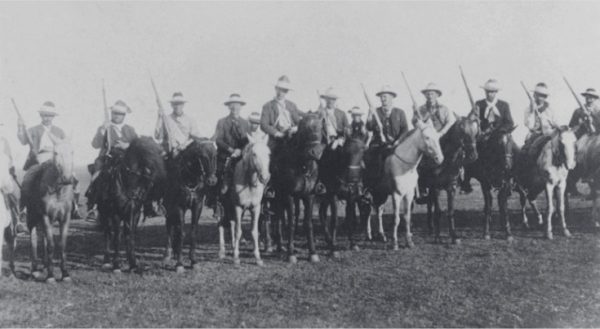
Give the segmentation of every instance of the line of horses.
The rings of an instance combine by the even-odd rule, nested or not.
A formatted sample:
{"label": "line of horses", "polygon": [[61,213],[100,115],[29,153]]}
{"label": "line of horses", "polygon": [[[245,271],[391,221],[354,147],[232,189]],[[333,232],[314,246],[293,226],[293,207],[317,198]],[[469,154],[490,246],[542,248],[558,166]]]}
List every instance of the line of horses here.
{"label": "line of horses", "polygon": [[[398,228],[404,218],[406,245],[412,248],[411,213],[419,179],[429,190],[427,197],[428,223],[436,241],[441,241],[440,220],[442,212],[438,196],[443,189],[447,194],[447,214],[451,242],[460,243],[460,237],[454,225],[454,201],[458,182],[463,171],[480,182],[484,198],[484,239],[490,239],[492,189],[498,189],[498,204],[507,239],[513,240],[507,210],[507,199],[514,189],[520,194],[524,224],[528,223],[524,208],[527,201],[532,204],[541,224],[542,218],[534,201],[545,190],[549,202],[545,236],[552,239],[553,194],[557,200],[557,209],[565,236],[570,235],[565,223],[565,188],[569,170],[574,168],[583,144],[600,143],[598,136],[586,135],[578,140],[575,136],[576,131],[563,127],[541,144],[541,151],[535,160],[528,158],[511,139],[511,131],[496,130],[490,134],[481,132],[479,118],[473,114],[460,118],[442,139],[432,125],[417,120],[415,128],[404,135],[390,148],[381,173],[368,172],[364,165],[366,157],[372,156],[363,139],[348,139],[342,147],[334,149],[327,145],[323,133],[322,120],[318,114],[309,112],[300,121],[297,133],[284,141],[273,155],[263,139],[256,140],[251,137],[234,169],[232,186],[223,199],[225,214],[219,221],[219,258],[226,257],[225,228],[230,228],[234,264],[240,262],[239,246],[242,235],[242,218],[245,211],[251,211],[254,256],[258,265],[263,265],[259,245],[259,223],[263,223],[263,236],[267,251],[287,252],[289,262],[297,263],[295,240],[302,203],[304,229],[307,236],[310,261],[316,262],[320,260],[315,247],[312,216],[315,203],[319,203],[319,217],[323,225],[327,247],[333,258],[339,255],[336,239],[339,201],[344,199],[346,206],[346,220],[350,249],[357,250],[356,232],[364,231],[367,239],[373,239],[371,228],[371,211],[375,208],[380,239],[387,239],[382,226],[383,205],[391,195],[393,202],[394,229],[392,233],[394,249],[399,249]],[[216,148],[211,140],[195,139],[179,154],[164,159],[158,144],[150,137],[139,137],[124,152],[113,151],[99,177],[98,218],[103,230],[105,243],[102,269],[121,272],[119,253],[123,239],[130,271],[141,271],[135,256],[135,238],[143,204],[148,200],[162,202],[166,210],[166,260],[174,259],[176,272],[183,272],[184,219],[187,209],[191,211],[189,259],[193,268],[199,267],[195,255],[199,219],[208,193],[217,193]],[[32,191],[23,191],[22,202],[27,208],[27,224],[31,234],[32,276],[54,282],[52,255],[54,250],[51,226],[57,221],[60,225],[59,255],[63,281],[70,280],[65,264],[65,254],[73,190],[70,180],[73,170],[72,149],[67,140],[57,145],[53,159],[43,165],[34,180]],[[15,215],[4,233],[10,253],[10,267],[14,272]],[[37,230],[43,233],[45,278],[37,260]],[[270,181],[276,193],[274,198],[263,198],[266,185]],[[314,188],[318,180],[326,186],[326,194],[318,197]],[[7,170],[0,168],[3,191],[7,190]],[[425,156],[429,165],[418,166]],[[2,220],[11,214],[2,212]]]}

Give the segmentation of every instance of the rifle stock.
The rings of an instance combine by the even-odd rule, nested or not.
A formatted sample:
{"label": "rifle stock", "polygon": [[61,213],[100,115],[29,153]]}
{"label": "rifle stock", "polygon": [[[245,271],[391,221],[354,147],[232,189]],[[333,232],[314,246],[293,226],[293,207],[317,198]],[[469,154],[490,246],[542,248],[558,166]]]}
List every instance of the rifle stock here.
{"label": "rifle stock", "polygon": [[27,142],[31,148],[33,148],[32,139],[29,131],[25,125],[24,122],[23,118],[18,108],[14,99],[15,98],[11,98],[11,101],[14,109],[20,121],[23,122],[25,134],[27,139]]}
{"label": "rifle stock", "polygon": [[386,142],[386,139],[383,132],[383,126],[377,114],[375,111],[374,107],[364,85],[364,84],[361,83],[361,87],[362,87],[365,98],[368,105],[369,111],[374,118],[374,119],[376,123],[379,128],[380,137],[382,142]]}

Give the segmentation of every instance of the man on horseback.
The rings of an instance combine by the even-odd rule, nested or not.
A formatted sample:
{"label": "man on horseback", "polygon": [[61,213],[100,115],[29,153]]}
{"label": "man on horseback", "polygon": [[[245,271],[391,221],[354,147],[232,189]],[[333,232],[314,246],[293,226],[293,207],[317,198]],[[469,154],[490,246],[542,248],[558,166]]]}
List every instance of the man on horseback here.
{"label": "man on horseback", "polygon": [[253,139],[258,140],[259,140],[266,136],[266,135],[260,128],[260,121],[261,117],[260,113],[256,112],[252,112],[248,117],[248,120],[250,125],[250,129],[249,134]]}
{"label": "man on horseback", "polygon": [[353,106],[349,111],[352,118],[352,123],[351,121],[348,134],[350,138],[355,139],[359,139],[366,143],[369,138],[369,134],[366,129],[365,123],[362,118],[364,114],[358,106]]}
{"label": "man on horseback", "polygon": [[[491,135],[495,132],[508,132],[512,131],[514,124],[511,113],[510,108],[508,103],[498,98],[497,95],[500,88],[498,81],[495,79],[490,79],[480,88],[484,89],[486,97],[476,102],[473,110],[479,119],[481,132],[478,142],[478,145],[488,140]],[[472,188],[470,182],[470,177],[466,171],[461,183],[461,190],[466,193],[472,192]]]}
{"label": "man on horseback", "polygon": [[[433,126],[440,135],[440,138],[444,136],[456,121],[456,116],[444,105],[438,102],[438,97],[441,97],[442,93],[439,87],[434,83],[430,83],[421,91],[426,98],[426,103],[417,109],[418,113],[414,113],[412,121],[413,125],[416,125],[417,121],[422,120],[424,123],[433,125]],[[425,157],[420,163],[418,167],[419,176],[425,175],[429,171],[438,166],[431,158]],[[419,178],[419,188],[420,196],[417,203],[424,203],[427,198],[427,188],[424,184],[423,180]]]}
{"label": "man on horseback", "polygon": [[118,100],[114,105],[110,107],[111,115],[111,120],[106,122],[98,128],[91,144],[94,149],[100,149],[99,155],[94,162],[93,167],[93,174],[86,196],[88,203],[88,210],[93,208],[96,196],[96,179],[104,169],[108,169],[109,163],[114,163],[120,159],[129,145],[138,135],[133,127],[123,122],[127,113],[131,113],[131,110],[123,100]]}
{"label": "man on horseback", "polygon": [[[292,90],[289,78],[283,74],[278,80],[275,86],[276,95],[274,99],[266,103],[262,108],[260,128],[269,136],[268,145],[271,150],[271,154],[272,158],[270,163],[272,176],[276,177],[278,173],[278,158],[282,153],[282,148],[285,147],[285,141],[297,132],[297,125],[305,114],[297,108],[296,104],[286,99],[287,92]],[[269,185],[267,191],[267,195],[272,196],[274,193]]]}
{"label": "man on horseback", "polygon": [[546,100],[549,94],[546,84],[541,82],[536,85],[533,95],[533,101],[527,109],[525,109],[525,125],[529,130],[529,131],[522,149],[522,153],[531,161],[535,161],[541,150],[541,148],[554,132],[557,125],[554,118],[554,113],[550,105]]}
{"label": "man on horseback", "polygon": [[[192,140],[192,136],[200,138],[202,137],[195,121],[184,113],[184,106],[187,101],[186,101],[181,92],[175,92],[170,101],[173,111],[168,115],[160,115],[158,118],[155,130],[154,137],[161,142],[161,144],[166,153],[168,153],[170,142],[173,148],[171,151],[173,154],[167,156],[175,155],[185,148]],[[163,122],[163,117],[165,118]]]}
{"label": "man on horseback", "polygon": [[[397,96],[396,92],[392,90],[390,86],[386,85],[376,94],[380,99],[382,105],[375,110],[375,113],[369,111],[366,122],[366,130],[373,132],[373,137],[370,143],[368,152],[365,154],[366,176],[371,176],[365,181],[376,182],[382,177],[385,157],[393,152],[393,143],[408,130],[408,126],[405,112],[401,109],[393,106],[393,99]],[[379,127],[378,120],[383,127]],[[381,136],[383,134],[383,141]]]}
{"label": "man on horseback", "polygon": [[[17,136],[20,142],[24,145],[30,145],[30,150],[28,156],[23,168],[27,172],[24,176],[22,186],[29,186],[30,180],[39,169],[41,164],[53,158],[55,145],[66,138],[64,131],[53,124],[53,120],[58,115],[54,103],[50,101],[45,101],[38,112],[42,120],[41,124],[27,129],[22,119],[18,118],[18,127]],[[72,216],[75,220],[81,218],[77,205],[79,193],[75,193],[75,197]],[[72,176],[74,186],[77,186],[78,180]]]}
{"label": "man on horseback", "polygon": [[347,134],[349,130],[349,124],[345,113],[336,107],[336,103],[338,96],[333,91],[331,87],[323,94],[319,97],[325,101],[325,106],[320,105],[319,112],[323,120],[324,136],[326,136],[326,145],[333,150],[335,150],[343,145]]}
{"label": "man on horseback", "polygon": [[239,94],[231,94],[228,100],[224,104],[230,109],[230,114],[218,121],[215,134],[216,135],[217,155],[217,176],[220,180],[221,194],[225,194],[231,184],[232,172],[234,166],[241,158],[243,149],[248,143],[248,135],[250,131],[250,125],[248,121],[240,116],[241,107],[246,104]]}

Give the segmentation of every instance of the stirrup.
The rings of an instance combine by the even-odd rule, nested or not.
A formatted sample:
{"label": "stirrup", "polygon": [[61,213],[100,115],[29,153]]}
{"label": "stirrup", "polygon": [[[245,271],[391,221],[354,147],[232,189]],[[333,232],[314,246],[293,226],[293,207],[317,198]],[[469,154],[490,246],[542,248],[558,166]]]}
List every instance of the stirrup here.
{"label": "stirrup", "polygon": [[315,193],[318,195],[323,195],[327,193],[326,188],[324,184],[320,182],[318,182],[315,187]]}

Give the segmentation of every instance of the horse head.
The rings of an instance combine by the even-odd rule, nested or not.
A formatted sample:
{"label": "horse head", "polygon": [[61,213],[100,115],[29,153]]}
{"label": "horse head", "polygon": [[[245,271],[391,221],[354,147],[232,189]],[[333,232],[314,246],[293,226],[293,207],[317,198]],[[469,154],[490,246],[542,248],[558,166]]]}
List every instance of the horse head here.
{"label": "horse head", "polygon": [[181,165],[182,165],[185,172],[187,172],[188,180],[194,181],[197,186],[204,182],[209,186],[215,186],[217,182],[216,171],[216,147],[212,141],[207,139],[194,138],[194,141],[181,153],[182,161]]}
{"label": "horse head", "polygon": [[69,140],[65,139],[55,144],[53,156],[52,160],[55,165],[58,169],[60,174],[63,181],[69,181],[73,176],[73,166],[74,168],[73,159],[73,148]]}
{"label": "horse head", "polygon": [[465,151],[465,164],[471,163],[477,160],[478,156],[476,144],[480,131],[480,122],[478,117],[471,114],[466,117],[462,118],[458,121],[457,121],[459,129],[459,140],[461,147],[463,147]]}
{"label": "horse head", "polygon": [[566,126],[562,126],[557,129],[558,133],[557,134],[558,143],[553,141],[553,165],[559,166],[563,164],[570,170],[574,169],[576,164],[576,143],[577,139],[574,132]]}
{"label": "horse head", "polygon": [[441,165],[444,160],[444,156],[439,141],[440,135],[433,126],[434,125],[424,123],[419,119],[416,124],[416,128],[420,131],[422,138],[421,137],[422,143],[419,147],[419,149],[434,160],[437,165]]}
{"label": "horse head", "polygon": [[353,138],[351,139],[347,139],[344,144],[342,150],[342,154],[343,160],[346,166],[346,178],[348,182],[356,182],[360,180],[361,176],[363,159],[366,148],[366,144],[364,140],[360,138]]}
{"label": "horse head", "polygon": [[166,173],[164,160],[161,154],[161,149],[152,138],[146,137],[140,137],[132,141],[129,147],[126,151],[120,166],[120,176],[121,188],[126,195],[128,199],[142,202],[152,187],[157,183],[166,182]]}
{"label": "horse head", "polygon": [[[507,130],[498,130],[493,133],[488,140],[488,144],[486,148],[486,153],[494,158],[492,159],[492,163],[499,161],[502,163],[503,169],[507,171],[511,171],[513,167],[514,143],[511,136],[512,131],[517,127],[513,125],[513,127]],[[501,157],[501,159],[495,159],[497,157]]]}
{"label": "horse head", "polygon": [[265,186],[270,179],[270,173],[269,169],[270,161],[270,149],[267,145],[267,136],[265,135],[261,138],[253,138],[252,136],[248,135],[249,144],[245,147],[242,160],[244,165],[245,171],[248,173],[252,172],[257,174],[257,180]]}
{"label": "horse head", "polygon": [[325,146],[323,143],[324,136],[323,135],[323,124],[320,115],[316,112],[307,112],[298,125],[298,130],[296,134],[296,145],[298,146],[303,162],[310,162],[312,161],[317,162],[322,156]]}

